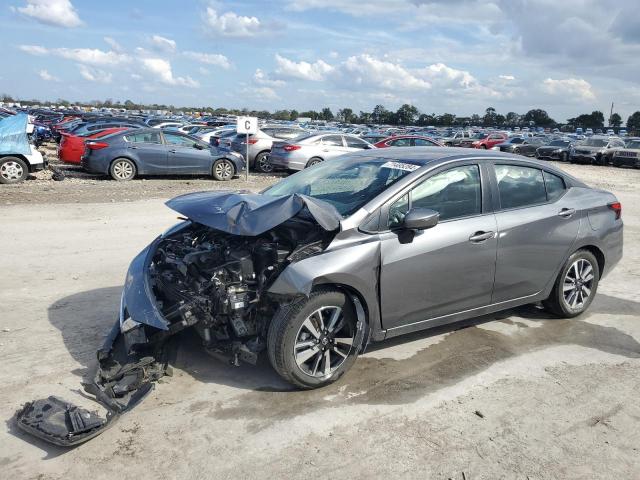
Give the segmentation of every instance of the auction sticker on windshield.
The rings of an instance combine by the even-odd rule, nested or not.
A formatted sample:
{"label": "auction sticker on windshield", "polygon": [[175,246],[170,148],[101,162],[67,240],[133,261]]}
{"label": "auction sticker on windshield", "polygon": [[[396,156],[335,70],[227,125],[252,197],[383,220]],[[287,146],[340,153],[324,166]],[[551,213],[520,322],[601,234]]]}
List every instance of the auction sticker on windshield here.
{"label": "auction sticker on windshield", "polygon": [[410,172],[420,168],[420,165],[410,164],[411,163],[396,162],[390,161],[383,164],[380,168],[388,168],[398,170],[408,171]]}

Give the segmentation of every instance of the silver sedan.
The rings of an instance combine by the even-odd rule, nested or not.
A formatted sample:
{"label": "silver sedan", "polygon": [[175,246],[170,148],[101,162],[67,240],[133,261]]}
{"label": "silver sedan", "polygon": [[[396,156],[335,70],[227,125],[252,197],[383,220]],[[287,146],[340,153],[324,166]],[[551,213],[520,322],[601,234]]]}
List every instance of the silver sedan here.
{"label": "silver sedan", "polygon": [[270,163],[275,167],[291,170],[301,170],[305,168],[347,153],[351,153],[375,148],[373,145],[354,135],[335,133],[327,133],[319,134],[315,133],[298,137],[291,140],[274,142],[269,159]]}

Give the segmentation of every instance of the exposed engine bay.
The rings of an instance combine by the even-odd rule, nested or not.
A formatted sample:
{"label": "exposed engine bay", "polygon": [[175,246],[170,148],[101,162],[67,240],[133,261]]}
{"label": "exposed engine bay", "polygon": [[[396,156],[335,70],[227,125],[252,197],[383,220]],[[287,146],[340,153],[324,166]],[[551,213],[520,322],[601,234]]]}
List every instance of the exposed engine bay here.
{"label": "exposed engine bay", "polygon": [[[205,349],[215,356],[237,366],[243,361],[255,364],[259,353],[266,348],[266,338],[270,321],[283,300],[273,298],[265,292],[287,265],[323,251],[331,241],[335,233],[320,226],[304,207],[297,214],[272,228],[253,236],[231,234],[189,219],[173,228],[140,253],[131,263],[124,289],[120,317],[97,353],[98,364],[94,377],[83,384],[85,390],[108,411],[105,417],[54,396],[26,403],[16,414],[17,425],[23,430],[50,443],[68,447],[84,443],[107,429],[123,414],[135,406],[153,389],[155,381],[170,373],[171,339],[178,332],[193,327],[201,338]],[[137,315],[129,316],[128,309],[134,307],[133,303],[126,305],[125,298],[135,299]]]}
{"label": "exposed engine bay", "polygon": [[223,233],[195,223],[163,239],[156,251],[149,269],[150,281],[158,306],[164,317],[173,325],[194,326],[209,352],[227,359],[237,366],[240,360],[255,364],[259,352],[263,350],[269,322],[278,307],[277,303],[266,295],[266,290],[282,269],[291,262],[322,251],[332,236],[312,221],[296,217],[257,237],[244,237]]}

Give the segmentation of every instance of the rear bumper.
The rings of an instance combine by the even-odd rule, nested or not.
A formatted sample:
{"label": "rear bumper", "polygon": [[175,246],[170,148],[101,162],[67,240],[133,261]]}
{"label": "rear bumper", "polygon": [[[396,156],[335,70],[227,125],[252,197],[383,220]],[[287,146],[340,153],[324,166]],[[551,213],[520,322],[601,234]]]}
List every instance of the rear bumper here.
{"label": "rear bumper", "polygon": [[272,152],[269,157],[269,161],[274,167],[292,170],[303,170],[306,166],[308,159],[301,156],[297,158],[291,155],[282,156],[284,155],[275,154]]}

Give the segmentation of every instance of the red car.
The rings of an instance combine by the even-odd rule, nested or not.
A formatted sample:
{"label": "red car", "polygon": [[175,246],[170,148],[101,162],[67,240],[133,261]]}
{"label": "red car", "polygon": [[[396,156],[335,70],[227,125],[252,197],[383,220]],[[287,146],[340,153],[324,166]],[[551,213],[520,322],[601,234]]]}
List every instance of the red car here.
{"label": "red car", "polygon": [[85,140],[90,139],[96,139],[104,137],[113,133],[115,133],[128,129],[121,127],[116,128],[110,128],[102,130],[90,132],[88,135],[82,136],[77,136],[65,133],[63,131],[60,143],[58,147],[58,158],[65,163],[76,164],[81,164],[81,157],[85,149]]}
{"label": "red car", "polygon": [[374,144],[375,147],[380,148],[392,147],[411,146],[444,146],[444,145],[429,137],[414,135],[399,135],[386,138]]}
{"label": "red car", "polygon": [[508,140],[508,136],[506,134],[498,133],[492,133],[487,135],[483,138],[472,142],[472,147],[482,149],[490,149],[494,146],[498,144],[506,142]]}

